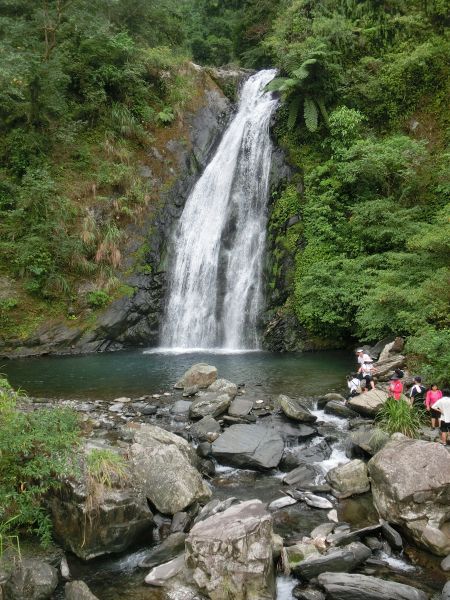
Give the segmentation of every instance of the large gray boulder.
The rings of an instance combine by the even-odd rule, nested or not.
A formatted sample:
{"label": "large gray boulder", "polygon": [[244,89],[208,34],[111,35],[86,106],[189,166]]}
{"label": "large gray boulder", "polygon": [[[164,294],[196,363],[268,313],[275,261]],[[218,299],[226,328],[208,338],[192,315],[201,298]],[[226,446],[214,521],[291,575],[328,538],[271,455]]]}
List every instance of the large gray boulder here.
{"label": "large gray boulder", "polygon": [[46,600],[52,597],[52,595],[58,584],[58,577],[56,569],[43,561],[36,559],[25,559],[17,564],[16,568],[12,573],[5,586],[5,598],[8,600]]}
{"label": "large gray boulder", "polygon": [[184,389],[196,386],[200,389],[204,389],[207,388],[217,380],[217,368],[205,363],[199,363],[192,366],[174,386],[177,389]]}
{"label": "large gray boulder", "polygon": [[376,369],[376,373],[377,379],[384,381],[388,379],[393,373],[396,368],[404,367],[406,361],[406,357],[402,355],[395,355],[395,356],[381,360],[374,364]]}
{"label": "large gray boulder", "polygon": [[317,443],[305,448],[301,447],[286,447],[280,464],[281,470],[289,471],[305,463],[315,463],[323,461],[329,458],[331,454],[331,448],[323,438],[322,440]]}
{"label": "large gray boulder", "polygon": [[373,577],[358,574],[336,573],[325,572],[319,575],[318,578],[319,583],[325,590],[327,594],[327,599],[332,600],[428,600],[427,594],[408,585],[387,581]]}
{"label": "large gray boulder", "polygon": [[213,600],[271,600],[275,597],[273,558],[273,525],[271,516],[259,500],[250,500],[231,507],[196,524],[192,529],[186,541],[186,564],[194,570],[193,577],[200,590]]}
{"label": "large gray boulder", "polygon": [[374,503],[380,515],[385,519],[406,529],[419,545],[440,556],[445,556],[450,553],[450,534],[448,523],[450,516],[450,457],[446,449],[441,444],[406,438],[400,434],[395,434],[391,439],[368,463],[371,480]]}
{"label": "large gray boulder", "polygon": [[217,417],[226,411],[230,405],[232,398],[228,393],[216,392],[203,392],[192,402],[189,413],[192,419],[198,419],[206,416]]}
{"label": "large gray boulder", "polygon": [[208,441],[211,434],[217,433],[221,433],[221,427],[219,423],[212,417],[208,415],[204,417],[192,425],[190,431],[191,435],[195,438],[201,441]]}
{"label": "large gray boulder", "polygon": [[231,403],[228,410],[228,414],[235,417],[244,417],[250,414],[253,408],[253,401],[244,397],[236,397]]}
{"label": "large gray boulder", "polygon": [[225,379],[220,378],[213,382],[207,389],[207,391],[212,392],[218,392],[225,393],[233,398],[237,395],[238,389],[236,384]]}
{"label": "large gray boulder", "polygon": [[445,585],[442,591],[441,596],[441,600],[450,600],[450,581],[448,581]]}
{"label": "large gray boulder", "polygon": [[64,590],[65,590],[65,600],[98,600],[98,598],[92,593],[87,585],[82,580],[79,580],[66,583]]}
{"label": "large gray boulder", "polygon": [[269,429],[255,425],[248,425],[238,424],[230,427],[212,444],[212,454],[221,462],[242,468],[263,469],[269,469],[277,467],[281,459],[284,448],[284,443],[280,435]]}
{"label": "large gray boulder", "polygon": [[343,465],[340,465],[329,471],[326,476],[326,480],[331,486],[333,495],[338,498],[346,498],[356,494],[360,494],[369,491],[370,487],[370,483],[368,478],[367,467],[365,463],[359,459],[355,459]]}
{"label": "large gray boulder", "polygon": [[154,567],[145,578],[145,582],[146,584],[158,587],[163,586],[171,579],[175,577],[184,569],[185,561],[184,553],[183,553],[166,563]]}
{"label": "large gray boulder", "polygon": [[348,400],[348,406],[361,415],[369,417],[374,417],[386,401],[389,395],[381,389],[375,388],[375,389],[358,395]]}
{"label": "large gray boulder", "polygon": [[66,480],[60,490],[53,494],[49,501],[52,518],[54,536],[64,548],[69,550],[83,560],[89,560],[105,554],[121,552],[134,543],[146,533],[151,531],[153,516],[149,508],[145,494],[140,485],[140,481],[133,475],[131,465],[125,462],[125,473],[120,477],[111,479],[111,484],[107,486],[92,480],[86,469],[86,464],[81,470],[81,475],[75,479]]}
{"label": "large gray boulder", "polygon": [[342,418],[346,418],[350,419],[359,416],[356,412],[346,404],[339,401],[331,400],[325,405],[324,412],[328,414],[332,414]]}
{"label": "large gray boulder", "polygon": [[297,400],[289,397],[285,395],[280,395],[278,398],[278,402],[282,410],[287,417],[295,420],[301,422],[315,422],[317,419],[317,417],[311,413],[309,409],[303,405]]}
{"label": "large gray boulder", "polygon": [[347,572],[352,570],[357,566],[365,561],[371,554],[371,550],[366,546],[359,542],[353,542],[346,546],[330,549],[326,554],[309,556],[303,561],[298,564],[295,569],[295,573],[304,579],[309,580],[324,572]]}
{"label": "large gray boulder", "polygon": [[211,492],[203,480],[196,467],[196,457],[195,452],[184,439],[172,433],[155,426],[147,425],[141,425],[134,437],[135,442],[130,449],[130,454],[135,473],[139,480],[147,498],[161,513],[172,515],[186,508],[196,501],[205,501],[211,496]]}

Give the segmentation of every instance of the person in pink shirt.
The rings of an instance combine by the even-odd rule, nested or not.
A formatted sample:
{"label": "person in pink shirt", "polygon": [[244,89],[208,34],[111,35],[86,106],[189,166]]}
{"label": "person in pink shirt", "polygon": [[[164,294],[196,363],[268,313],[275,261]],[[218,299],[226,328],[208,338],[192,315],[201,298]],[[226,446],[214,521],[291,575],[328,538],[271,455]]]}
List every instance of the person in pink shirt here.
{"label": "person in pink shirt", "polygon": [[426,394],[425,401],[426,410],[431,413],[431,424],[432,428],[439,427],[439,420],[441,416],[441,413],[433,408],[433,405],[443,396],[442,391],[438,389],[437,384],[432,383],[430,387]]}
{"label": "person in pink shirt", "polygon": [[394,374],[395,375],[392,375],[390,379],[389,389],[390,395],[396,399],[394,400],[400,400],[403,390],[403,384],[400,380],[398,375]]}

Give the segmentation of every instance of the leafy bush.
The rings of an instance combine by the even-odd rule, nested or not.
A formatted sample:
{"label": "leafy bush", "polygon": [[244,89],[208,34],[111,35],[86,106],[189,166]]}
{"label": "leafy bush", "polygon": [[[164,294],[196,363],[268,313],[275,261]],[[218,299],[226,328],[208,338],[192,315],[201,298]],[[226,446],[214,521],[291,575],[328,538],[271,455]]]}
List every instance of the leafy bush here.
{"label": "leafy bush", "polygon": [[95,290],[87,293],[86,298],[87,302],[90,307],[95,309],[99,309],[104,307],[111,302],[111,297],[107,293],[102,290]]}
{"label": "leafy bush", "polygon": [[418,438],[421,427],[425,421],[425,413],[420,407],[412,406],[405,399],[396,400],[390,397],[386,401],[381,408],[376,417],[377,426],[383,431],[389,434],[397,433],[398,432],[412,438]]}
{"label": "leafy bush", "polygon": [[0,380],[0,523],[4,525],[3,532],[11,536],[23,531],[37,534],[44,544],[50,543],[51,523],[45,504],[46,495],[60,486],[62,478],[74,472],[74,450],[80,442],[80,431],[77,414],[71,410],[58,408],[37,410],[32,412],[22,412],[17,406],[18,401],[23,401],[18,393],[13,391],[6,380]]}

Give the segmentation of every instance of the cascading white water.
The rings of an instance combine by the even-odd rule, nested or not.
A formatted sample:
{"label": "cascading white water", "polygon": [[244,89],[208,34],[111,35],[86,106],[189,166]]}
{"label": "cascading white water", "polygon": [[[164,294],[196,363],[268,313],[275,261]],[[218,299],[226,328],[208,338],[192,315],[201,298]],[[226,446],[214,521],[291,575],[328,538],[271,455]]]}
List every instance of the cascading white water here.
{"label": "cascading white water", "polygon": [[179,222],[173,241],[173,258],[170,273],[167,303],[161,335],[161,346],[168,348],[192,349],[199,348],[258,349],[257,319],[262,307],[262,269],[266,237],[268,184],[271,162],[272,146],[269,133],[269,121],[278,101],[264,87],[275,77],[276,70],[264,70],[250,77],[243,86],[237,113],[225,133],[215,154],[189,196]]}

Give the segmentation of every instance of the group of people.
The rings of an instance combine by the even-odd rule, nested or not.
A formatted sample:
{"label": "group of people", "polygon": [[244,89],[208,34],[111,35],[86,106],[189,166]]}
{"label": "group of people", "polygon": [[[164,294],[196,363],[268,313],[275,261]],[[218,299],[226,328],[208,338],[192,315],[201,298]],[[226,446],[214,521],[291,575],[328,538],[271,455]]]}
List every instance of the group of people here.
{"label": "group of people", "polygon": [[[421,376],[416,376],[412,386],[405,396],[410,405],[423,403],[426,409],[430,413],[432,429],[438,427],[440,421],[441,442],[447,445],[447,439],[450,432],[450,390],[440,390],[435,383],[431,384],[428,389],[423,385]],[[350,397],[375,389],[376,384],[374,378],[376,371],[371,356],[360,347],[356,351],[358,363],[358,370],[346,378]],[[395,370],[389,381],[389,393],[396,400],[400,400],[404,394],[404,385],[402,381],[404,373],[400,368]]]}

